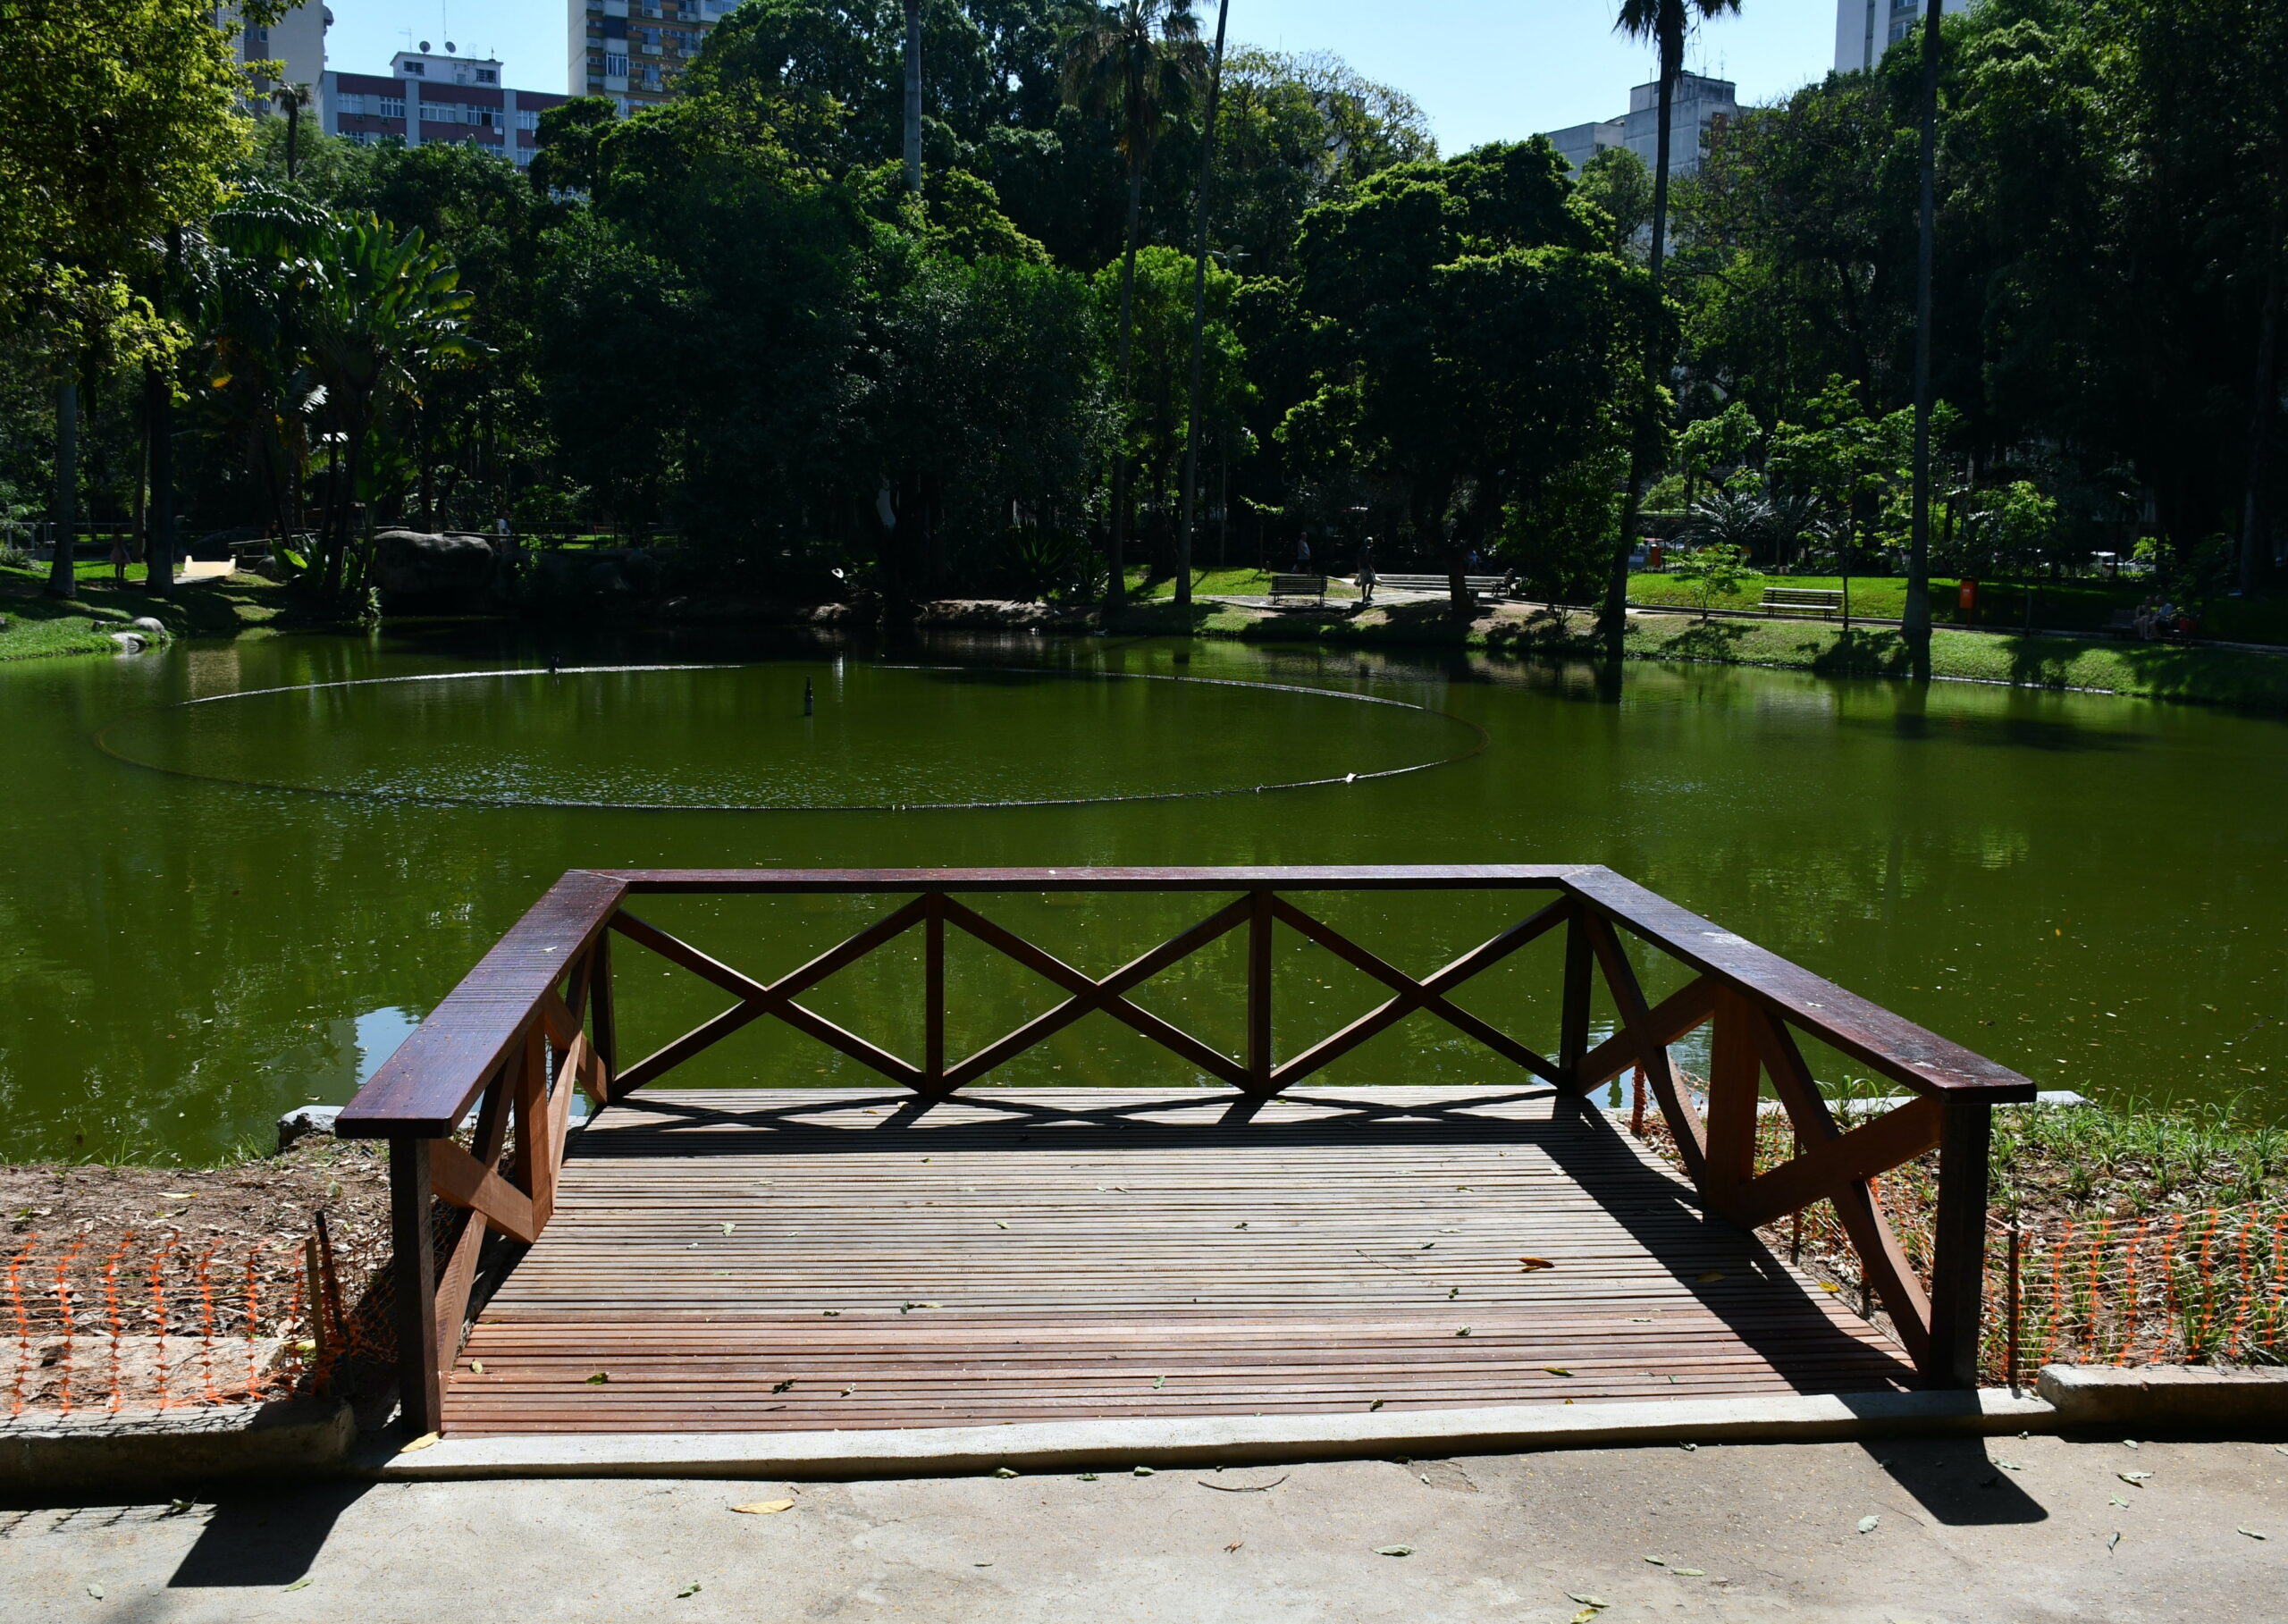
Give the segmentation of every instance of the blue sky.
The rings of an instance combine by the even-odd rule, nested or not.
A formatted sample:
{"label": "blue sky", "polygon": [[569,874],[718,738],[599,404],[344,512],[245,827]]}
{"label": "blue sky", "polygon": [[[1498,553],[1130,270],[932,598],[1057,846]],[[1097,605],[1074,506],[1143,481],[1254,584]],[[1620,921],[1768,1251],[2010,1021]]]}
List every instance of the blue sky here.
{"label": "blue sky", "polygon": [[[1650,50],[1612,34],[1613,0],[1232,0],[1231,32],[1235,40],[1289,50],[1332,49],[1368,75],[1409,91],[1426,109],[1446,151],[1612,115],[1625,108],[1628,88],[1652,77]],[[336,20],[329,41],[329,65],[348,72],[379,72],[410,37],[502,56],[511,85],[538,90],[563,90],[568,15],[564,0],[330,0]],[[1769,100],[1821,76],[1831,63],[1836,0],[1745,0],[1744,13],[1709,24],[1691,46],[1691,67],[1737,80],[1743,101]]]}

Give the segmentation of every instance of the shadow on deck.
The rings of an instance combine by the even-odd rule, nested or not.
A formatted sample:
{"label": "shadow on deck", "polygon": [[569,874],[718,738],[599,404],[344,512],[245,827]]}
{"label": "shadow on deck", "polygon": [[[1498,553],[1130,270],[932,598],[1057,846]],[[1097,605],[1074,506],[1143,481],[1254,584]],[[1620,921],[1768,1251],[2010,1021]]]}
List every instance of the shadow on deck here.
{"label": "shadow on deck", "polygon": [[875,1429],[1113,1418],[1320,1414],[1530,1402],[1904,1390],[1916,1382],[1905,1351],[1729,1223],[1704,1216],[1698,1193],[1577,1098],[1535,1087],[1456,1097],[1450,1090],[1292,1090],[1244,1124],[1223,1125],[1224,1090],[974,1090],[925,1110],[892,1090],[650,1090],[609,1108],[568,1148],[551,1224],[478,1315],[442,1394],[448,1435]]}

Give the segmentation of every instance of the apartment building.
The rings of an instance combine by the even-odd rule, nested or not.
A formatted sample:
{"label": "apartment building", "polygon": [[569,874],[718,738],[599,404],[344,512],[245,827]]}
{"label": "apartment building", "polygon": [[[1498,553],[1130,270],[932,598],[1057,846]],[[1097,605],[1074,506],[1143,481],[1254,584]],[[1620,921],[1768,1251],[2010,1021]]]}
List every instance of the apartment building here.
{"label": "apartment building", "polygon": [[[1922,24],[1924,0],[1838,0],[1834,69],[1841,73],[1872,68],[1892,46]],[[1944,10],[1947,14],[1968,10],[1973,0],[1945,0]]]}
{"label": "apartment building", "polygon": [[[1577,171],[1599,152],[1624,145],[1636,152],[1649,170],[1654,166],[1659,147],[1657,81],[1633,88],[1628,111],[1615,118],[1547,132],[1547,139]],[[1703,148],[1703,133],[1718,130],[1738,113],[1735,82],[1687,73],[1680,75],[1673,90],[1670,158],[1671,176],[1682,176],[1695,172]]]}
{"label": "apartment building", "polygon": [[574,95],[611,96],[623,114],[665,100],[682,69],[696,56],[714,24],[732,11],[739,0],[568,0],[567,89]]}
{"label": "apartment building", "polygon": [[284,70],[277,82],[262,76],[256,80],[257,110],[275,110],[263,93],[274,89],[278,83],[303,87],[317,100],[306,105],[306,112],[315,113],[322,109],[325,72],[325,37],[334,19],[331,11],[317,0],[302,0],[273,24],[247,25],[237,5],[226,4],[219,13],[224,19],[241,24],[236,49],[240,63],[275,62]]}
{"label": "apartment building", "polygon": [[431,54],[425,40],[419,51],[397,53],[388,76],[328,72],[324,75],[323,126],[326,131],[367,146],[395,138],[410,146],[458,141],[489,148],[523,166],[530,164],[536,145],[540,113],[570,99],[563,94],[515,89],[503,85],[502,63],[497,59]]}

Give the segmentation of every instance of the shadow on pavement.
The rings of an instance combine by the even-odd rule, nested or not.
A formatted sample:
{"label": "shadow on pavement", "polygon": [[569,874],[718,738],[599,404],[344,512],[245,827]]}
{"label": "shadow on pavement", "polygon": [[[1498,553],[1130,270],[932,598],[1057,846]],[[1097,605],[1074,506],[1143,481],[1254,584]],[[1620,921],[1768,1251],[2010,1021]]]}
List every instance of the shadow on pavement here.
{"label": "shadow on pavement", "polygon": [[218,1499],[199,1538],[168,1580],[169,1589],[284,1586],[307,1575],[341,1517],[374,1485],[365,1483],[335,1481],[270,1491],[231,1493]]}
{"label": "shadow on pavement", "polygon": [[1939,1524],[1953,1527],[2026,1524],[2048,1520],[2048,1511],[2014,1481],[2011,1469],[1996,1462],[2007,1460],[2007,1439],[1961,1438],[1871,1440],[1863,1445],[1871,1458]]}

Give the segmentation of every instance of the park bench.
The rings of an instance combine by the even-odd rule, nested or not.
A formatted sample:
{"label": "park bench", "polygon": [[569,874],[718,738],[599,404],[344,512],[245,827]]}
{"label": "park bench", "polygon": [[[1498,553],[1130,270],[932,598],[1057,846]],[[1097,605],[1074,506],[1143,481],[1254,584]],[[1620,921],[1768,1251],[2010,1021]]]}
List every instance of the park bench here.
{"label": "park bench", "polygon": [[1271,576],[1270,597],[1274,601],[1285,597],[1311,597],[1323,602],[1326,593],[1327,577],[1323,575],[1293,573],[1290,574],[1274,574]]}
{"label": "park bench", "polygon": [[[1376,587],[1394,591],[1445,593],[1451,591],[1451,577],[1443,574],[1377,573],[1375,582]],[[1492,576],[1464,576],[1465,587],[1473,597],[1500,596],[1505,577]]]}
{"label": "park bench", "polygon": [[1767,587],[1762,593],[1761,611],[1768,615],[1826,617],[1841,614],[1844,607],[1844,593],[1831,589],[1802,589]]}

